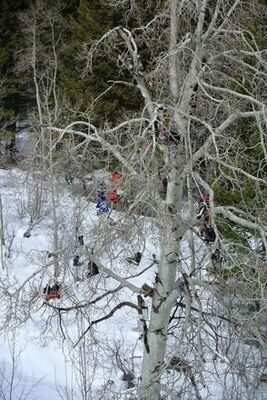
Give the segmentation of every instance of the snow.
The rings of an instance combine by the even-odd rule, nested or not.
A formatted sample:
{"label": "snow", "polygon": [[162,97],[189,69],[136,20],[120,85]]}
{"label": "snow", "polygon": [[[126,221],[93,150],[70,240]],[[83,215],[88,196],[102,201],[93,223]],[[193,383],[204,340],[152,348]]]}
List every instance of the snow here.
{"label": "snow", "polygon": [[28,131],[29,121],[25,120],[21,120],[16,122],[16,134],[15,141],[16,149],[19,154],[23,156],[27,156],[30,154],[31,150],[31,146],[30,135]]}
{"label": "snow", "polygon": [[[110,357],[112,347],[118,348],[122,354],[127,355],[127,362],[133,362],[137,370],[140,366],[143,346],[138,329],[138,315],[135,310],[125,307],[117,311],[111,318],[93,326],[90,335],[86,335],[80,342],[80,346],[86,346],[87,351],[81,354],[79,345],[75,346],[90,322],[107,314],[122,301],[130,301],[136,304],[136,295],[126,288],[110,297],[105,297],[99,302],[84,309],[84,318],[79,318],[75,312],[64,313],[62,326],[59,325],[57,311],[43,303],[43,287],[49,282],[54,282],[54,269],[53,258],[48,258],[47,253],[53,251],[53,227],[55,222],[51,213],[50,181],[43,182],[43,191],[41,205],[41,217],[32,230],[29,238],[24,238],[24,232],[28,229],[32,215],[29,211],[36,200],[34,190],[36,179],[19,170],[14,169],[9,171],[0,170],[0,191],[2,199],[6,242],[5,251],[10,247],[10,258],[3,256],[3,263],[0,275],[1,290],[5,289],[11,296],[3,297],[0,309],[0,326],[4,326],[0,338],[0,348],[1,360],[10,365],[10,348],[15,339],[16,347],[23,350],[20,357],[20,370],[28,376],[23,379],[29,383],[32,376],[42,380],[32,398],[42,399],[48,396],[56,400],[60,398],[55,389],[55,385],[64,387],[66,383],[72,383],[77,391],[79,376],[71,361],[79,359],[79,364],[86,363],[88,376],[93,380],[92,399],[98,399],[97,389],[106,390],[122,391],[121,372]],[[77,304],[82,305],[110,290],[114,290],[119,284],[112,277],[107,278],[105,272],[86,280],[88,252],[92,247],[102,263],[120,276],[134,276],[128,281],[139,287],[145,282],[152,285],[155,277],[156,265],[152,266],[141,275],[137,275],[151,264],[152,254],[158,255],[158,233],[148,218],[141,218],[133,224],[126,219],[123,213],[112,211],[112,218],[118,223],[111,227],[107,220],[96,217],[95,205],[82,197],[72,194],[64,181],[57,180],[57,208],[59,243],[62,257],[59,280],[63,285],[61,299],[52,302],[52,306],[71,307]],[[203,386],[201,390],[207,399],[227,399],[222,387],[228,363],[224,356],[218,353],[218,361],[216,365],[216,373],[209,375],[209,371],[215,371],[214,357],[206,355],[202,373],[211,382],[208,389]],[[191,270],[188,237],[182,242],[182,269],[188,272]],[[144,255],[138,267],[125,263],[125,258],[133,253],[140,248]],[[207,265],[208,257],[201,241],[195,238],[195,249],[199,258],[204,260],[203,265]],[[85,246],[79,246],[76,241],[76,226],[79,226],[79,233],[84,235]],[[200,294],[202,302],[208,311],[210,299],[203,290]],[[83,265],[77,268],[72,267],[73,256],[79,254]],[[173,340],[173,354],[176,354],[176,346]],[[183,347],[188,360],[188,347]],[[113,239],[112,243],[108,240],[112,234]],[[184,345],[182,336],[179,344]],[[230,385],[232,378],[227,377]]]}
{"label": "snow", "polygon": [[[43,308],[42,287],[53,278],[53,266],[47,257],[47,252],[52,250],[51,229],[52,221],[48,215],[34,227],[30,239],[23,236],[29,225],[28,215],[24,215],[23,208],[27,208],[28,196],[24,174],[17,170],[10,171],[0,171],[1,187],[1,192],[7,236],[6,241],[6,249],[11,239],[13,232],[15,236],[12,243],[11,257],[3,261],[2,280],[5,282],[9,281],[11,293],[15,296],[22,284],[24,288],[23,296],[27,306],[20,314],[19,318],[26,319],[25,323],[15,323],[17,331],[16,340],[19,344],[26,339],[25,348],[21,356],[22,368],[30,376],[43,377],[43,381],[50,387],[54,384],[55,376],[59,385],[64,385],[67,372],[69,381],[72,373],[72,368],[67,361],[69,357],[63,353],[61,340],[54,339],[55,331],[49,333],[50,327],[46,328],[47,316],[54,311]],[[81,260],[85,259],[81,248],[77,249],[74,239],[70,238],[74,232],[69,232],[69,227],[74,226],[77,218],[77,202],[70,196],[63,183],[60,197],[61,201],[58,205],[58,215],[64,214],[59,227],[61,238],[70,241],[70,249],[64,249],[70,265],[74,254],[80,252]],[[108,323],[101,326],[101,335],[104,339],[108,333],[112,332],[113,340],[127,336],[130,342],[137,341],[139,333],[130,330],[137,325],[137,317],[131,312],[125,310],[123,317],[110,319]],[[73,278],[64,266],[63,277],[65,274],[62,300],[53,302],[53,304],[68,306],[77,301],[83,302],[88,301],[88,286],[81,281],[73,282]],[[85,244],[90,244],[91,224],[99,224],[99,219],[95,214],[95,204],[83,203],[79,198],[78,205],[83,214],[81,227],[85,240]],[[91,278],[89,300],[94,294],[94,287],[101,293],[113,287],[115,282],[111,277],[107,281],[103,276]],[[4,340],[1,344],[1,357],[8,360],[8,343]],[[39,299],[32,305],[30,300],[33,292],[37,292]],[[151,255],[151,251],[147,251],[140,265],[141,270],[145,265],[147,256]],[[86,268],[84,265],[79,272],[80,279],[86,275]],[[136,285],[141,284],[143,278],[136,277],[131,280]],[[119,273],[122,266],[114,265],[111,261],[113,271]],[[70,341],[76,341],[78,337],[77,330],[73,328],[73,336]],[[125,300],[132,300],[132,295],[125,289]],[[65,324],[73,324],[73,316],[67,316]],[[130,266],[127,274],[136,272],[134,267]],[[113,218],[117,219],[118,215],[113,211]],[[117,248],[117,253],[121,252],[123,248]],[[11,304],[11,312],[16,312]],[[98,324],[95,329],[100,332]],[[73,343],[64,347],[68,349]],[[1,319],[4,320],[4,311]],[[45,209],[49,204],[44,204]],[[101,261],[106,262],[105,258]]]}

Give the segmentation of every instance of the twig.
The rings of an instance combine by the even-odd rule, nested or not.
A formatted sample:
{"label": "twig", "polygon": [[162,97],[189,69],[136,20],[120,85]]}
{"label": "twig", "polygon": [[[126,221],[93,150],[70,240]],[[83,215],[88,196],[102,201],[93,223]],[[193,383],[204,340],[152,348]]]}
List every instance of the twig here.
{"label": "twig", "polygon": [[136,305],[130,302],[123,302],[119,304],[112,309],[109,314],[105,315],[105,316],[91,322],[87,329],[84,331],[78,340],[74,345],[73,348],[75,348],[86,334],[91,328],[94,325],[107,319],[108,319],[113,316],[115,312],[123,307],[127,306],[135,309],[138,311],[139,311],[139,307]]}

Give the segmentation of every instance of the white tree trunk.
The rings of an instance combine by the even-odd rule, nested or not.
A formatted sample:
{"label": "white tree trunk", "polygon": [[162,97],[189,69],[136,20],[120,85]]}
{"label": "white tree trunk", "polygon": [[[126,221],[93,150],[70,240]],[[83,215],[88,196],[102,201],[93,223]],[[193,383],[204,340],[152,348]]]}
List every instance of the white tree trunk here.
{"label": "white tree trunk", "polygon": [[2,269],[4,269],[3,251],[3,246],[5,246],[4,230],[3,219],[3,211],[1,195],[0,196],[0,245],[1,259]]}
{"label": "white tree trunk", "polygon": [[[160,275],[164,276],[163,281],[162,293],[160,296],[156,291],[160,285],[156,285],[156,290],[154,291],[153,302],[149,327],[147,334],[147,343],[149,351],[145,350],[143,359],[142,374],[142,382],[140,389],[139,400],[156,400],[160,399],[160,376],[162,372],[162,368],[164,365],[164,359],[166,350],[167,334],[171,309],[173,304],[169,302],[163,302],[161,305],[159,310],[157,312],[157,307],[161,303],[162,296],[167,295],[168,291],[172,291],[175,280],[176,269],[176,265],[166,262],[162,262],[160,266]],[[162,246],[165,241],[163,240]]]}
{"label": "white tree trunk", "polygon": [[[139,400],[160,400],[160,378],[164,365],[164,361],[166,349],[168,328],[171,311],[176,299],[181,292],[175,286],[175,281],[177,268],[179,261],[179,256],[180,239],[186,229],[179,216],[179,212],[182,204],[183,182],[180,178],[178,170],[173,168],[169,176],[165,208],[164,228],[161,239],[161,254],[159,266],[158,277],[153,293],[152,304],[149,327],[147,332],[147,336],[144,341],[148,344],[145,346],[142,369],[142,382],[139,392]],[[177,219],[180,222],[178,227]]]}

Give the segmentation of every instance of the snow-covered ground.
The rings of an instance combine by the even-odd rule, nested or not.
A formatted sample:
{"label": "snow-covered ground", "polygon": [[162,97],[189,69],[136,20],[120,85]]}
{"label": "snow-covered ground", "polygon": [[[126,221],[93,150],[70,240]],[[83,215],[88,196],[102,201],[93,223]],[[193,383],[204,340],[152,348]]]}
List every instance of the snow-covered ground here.
{"label": "snow-covered ground", "polygon": [[[158,255],[158,232],[147,217],[129,221],[123,213],[112,211],[112,217],[117,223],[113,226],[105,219],[96,216],[95,204],[80,196],[72,194],[67,185],[59,180],[55,184],[56,220],[51,211],[52,187],[49,181],[41,183],[19,170],[0,171],[0,188],[3,210],[5,245],[2,249],[0,324],[0,357],[7,365],[6,372],[10,374],[12,352],[20,353],[19,373],[27,374],[21,381],[40,380],[32,399],[51,398],[55,400],[60,398],[54,388],[88,386],[87,398],[97,400],[104,393],[112,393],[107,399],[128,399],[118,394],[123,391],[122,380],[122,371],[118,366],[120,357],[124,365],[132,364],[136,373],[135,380],[137,382],[143,346],[138,329],[138,314],[135,310],[126,306],[116,311],[112,317],[92,326],[90,332],[79,340],[91,322],[104,317],[122,301],[137,304],[136,295],[127,288],[116,291],[120,283],[103,272],[89,279],[87,275],[88,252],[94,249],[94,254],[114,273],[123,277],[133,276],[128,282],[139,287],[144,283],[152,285],[155,277],[156,266],[152,265],[142,275],[138,274],[152,264],[152,254]],[[227,357],[218,351],[217,362],[213,353],[202,355],[206,362],[199,360],[208,388],[204,383],[200,391],[205,399],[227,399],[227,391],[223,390],[223,385],[229,385],[229,396],[234,377],[228,373],[227,378],[225,372],[228,368]],[[44,304],[43,287],[55,281],[54,274],[62,285],[61,299]],[[55,239],[53,233],[56,228],[58,233],[58,247],[60,255],[59,267],[55,270],[54,257],[48,257],[48,252],[53,252]],[[143,257],[138,267],[125,262],[125,258],[138,250],[142,251]],[[188,241],[182,243],[183,267],[189,270],[190,266]],[[200,292],[202,303],[209,310],[211,300],[205,293]],[[194,241],[200,259],[204,253],[203,244],[198,240]],[[76,227],[79,234],[84,236],[85,246],[78,245]],[[74,267],[72,258],[79,254],[82,265]],[[88,307],[83,306],[102,294],[104,298]],[[89,382],[78,382],[81,378],[78,369],[86,375]],[[29,226],[33,226],[30,237],[23,237]],[[240,386],[240,399],[250,399],[244,395]],[[64,398],[82,398],[78,394]],[[115,291],[107,297],[103,295],[109,291]],[[61,311],[54,309],[53,306],[62,307]],[[77,304],[81,312],[77,315]],[[260,391],[257,398],[263,398]],[[16,390],[20,391],[21,383]],[[172,346],[175,353],[174,340]]]}
{"label": "snow-covered ground", "polygon": [[[3,249],[3,253],[9,252],[9,259],[3,254],[3,262],[1,276],[2,285],[5,286],[14,301],[7,296],[1,304],[1,321],[5,326],[0,344],[2,361],[10,362],[9,348],[11,339],[7,338],[15,332],[17,346],[24,349],[21,355],[21,370],[29,376],[33,376],[37,379],[42,378],[42,393],[50,392],[55,383],[62,385],[72,380],[73,369],[70,359],[70,353],[82,330],[82,326],[77,330],[71,313],[64,316],[64,325],[68,328],[73,325],[69,337],[63,338],[56,322],[54,327],[50,319],[56,312],[43,303],[43,288],[48,282],[53,284],[54,264],[46,254],[53,251],[53,239],[51,233],[53,229],[53,222],[49,213],[50,201],[45,191],[42,195],[42,217],[34,227],[29,238],[23,237],[30,224],[31,209],[40,193],[34,193],[34,181],[18,170],[0,171],[0,187],[3,209],[6,245]],[[76,199],[71,195],[63,181],[62,187],[57,187],[59,194],[57,206],[61,252],[64,261],[60,264],[61,272],[58,279],[63,285],[62,298],[50,303],[57,306],[70,307],[77,303],[81,304],[90,300],[96,293],[101,294],[118,286],[115,281],[101,274],[85,280],[87,274],[86,255],[83,247],[77,245],[75,227],[79,225],[79,230],[84,235],[85,245],[98,247],[97,243],[92,242],[94,230],[98,229],[97,241],[102,248],[110,232],[106,229],[112,229],[112,234],[120,236],[120,221],[115,228],[110,228],[106,221],[102,221],[96,215],[95,204],[89,203],[81,198]],[[96,327],[99,341],[125,341],[137,344],[135,352],[138,359],[141,355],[142,345],[138,338],[140,334],[132,329],[137,327],[137,313],[123,308],[112,318]],[[143,257],[137,271],[136,266],[125,264],[125,256],[133,254],[135,244],[127,245],[129,249],[125,251],[126,236],[125,240],[117,239],[122,244],[107,250],[101,260],[115,272],[125,276],[138,273],[150,263],[151,256],[155,249],[153,243],[144,243],[145,249]],[[145,278],[148,284],[152,273],[152,268],[142,277],[135,277],[130,281],[136,285],[142,284]],[[106,380],[107,369],[98,368],[97,376],[93,382],[101,384]],[[73,257],[76,253],[80,255],[80,261],[84,263],[81,267],[73,267]],[[112,256],[114,251],[121,254],[121,264],[113,263]],[[123,297],[126,302],[134,298],[129,290],[125,288]],[[98,310],[103,308],[103,316],[106,308],[105,299],[97,305]],[[118,372],[114,372],[111,368],[109,380],[115,380]],[[113,218],[122,218],[113,211]],[[118,299],[114,297],[114,305],[118,304]]]}

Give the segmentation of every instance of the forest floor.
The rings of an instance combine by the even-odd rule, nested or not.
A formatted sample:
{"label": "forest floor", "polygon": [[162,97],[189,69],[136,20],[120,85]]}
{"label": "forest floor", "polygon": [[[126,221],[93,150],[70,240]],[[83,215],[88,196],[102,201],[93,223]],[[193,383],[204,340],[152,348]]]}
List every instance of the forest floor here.
{"label": "forest floor", "polygon": [[[82,306],[100,295],[118,288],[118,282],[104,273],[88,278],[88,252],[93,248],[103,265],[122,277],[133,276],[127,280],[138,287],[146,283],[152,286],[155,278],[156,268],[155,264],[146,270],[152,263],[152,253],[159,257],[158,244],[158,232],[149,219],[144,217],[128,226],[127,218],[124,213],[112,211],[112,217],[117,224],[111,226],[107,220],[96,215],[95,204],[70,192],[69,187],[64,181],[57,183],[55,195],[60,263],[58,281],[62,284],[61,299],[45,304],[43,290],[47,283],[52,284],[54,280],[55,264],[52,257],[48,257],[48,253],[53,251],[55,220],[52,213],[51,190],[49,181],[37,186],[34,179],[18,169],[0,170],[0,188],[3,210],[5,244],[2,248],[2,263],[0,277],[2,296],[2,302],[0,308],[0,361],[5,364],[7,377],[12,369],[11,354],[20,354],[16,380],[22,378],[16,389],[17,393],[22,390],[22,385],[26,382],[29,387],[32,381],[42,380],[35,388],[35,394],[30,398],[41,400],[49,396],[54,400],[61,398],[55,388],[62,392],[64,387],[77,389],[75,400],[81,398],[78,387],[80,379],[79,371],[84,363],[87,367],[81,372],[86,373],[92,400],[97,400],[99,392],[125,393],[117,399],[126,399],[125,383],[121,379],[123,374],[118,365],[118,356],[122,358],[125,367],[134,371],[136,384],[140,378],[138,374],[143,350],[143,344],[138,326],[138,314],[136,310],[125,307],[120,309],[110,318],[93,326],[88,334],[83,337],[77,345],[79,339],[92,321],[105,316],[122,301],[137,304],[136,294],[125,288],[87,308]],[[203,399],[224,400],[222,392],[228,360],[218,357],[215,367],[213,354],[205,354],[206,364],[204,373],[210,384],[208,388],[202,387]],[[208,263],[203,243],[195,237],[195,249],[204,266]],[[183,269],[190,269],[188,239],[182,242]],[[143,255],[139,267],[126,262],[126,257],[133,255],[137,251],[141,251]],[[84,246],[78,244],[76,226],[84,238]],[[202,292],[202,302],[208,310],[210,299]],[[81,265],[74,267],[72,259],[79,254]],[[61,314],[52,306],[73,309],[67,313],[62,310]],[[78,315],[75,308],[78,304],[84,312]],[[33,225],[28,238],[23,235]],[[258,399],[263,398],[260,391]],[[203,276],[207,275],[203,267]],[[146,271],[139,275],[142,270]]]}

